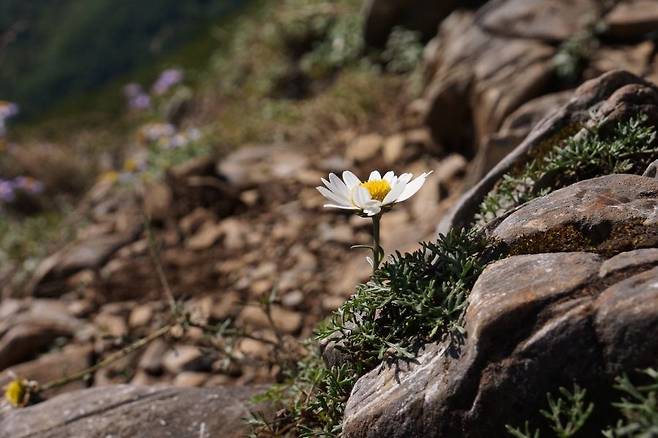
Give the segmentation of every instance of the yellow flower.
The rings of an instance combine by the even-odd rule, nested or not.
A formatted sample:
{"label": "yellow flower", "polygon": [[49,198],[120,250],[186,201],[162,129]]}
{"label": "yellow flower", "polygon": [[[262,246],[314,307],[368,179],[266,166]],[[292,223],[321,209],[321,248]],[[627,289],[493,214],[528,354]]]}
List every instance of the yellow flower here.
{"label": "yellow flower", "polygon": [[29,390],[25,380],[18,378],[14,378],[5,388],[5,398],[12,406],[17,407],[21,407],[25,405],[27,401],[29,393]]}

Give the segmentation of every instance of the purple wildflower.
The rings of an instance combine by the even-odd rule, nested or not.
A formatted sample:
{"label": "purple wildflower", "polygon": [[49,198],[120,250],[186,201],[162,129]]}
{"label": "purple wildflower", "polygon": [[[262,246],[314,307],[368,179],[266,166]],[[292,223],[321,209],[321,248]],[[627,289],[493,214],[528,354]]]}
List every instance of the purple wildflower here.
{"label": "purple wildflower", "polygon": [[153,85],[152,90],[153,93],[158,96],[164,95],[168,91],[174,86],[183,81],[184,77],[182,70],[173,68],[164,70]]}
{"label": "purple wildflower", "polygon": [[13,182],[9,180],[0,180],[0,201],[5,203],[9,203],[15,200],[15,188]]}

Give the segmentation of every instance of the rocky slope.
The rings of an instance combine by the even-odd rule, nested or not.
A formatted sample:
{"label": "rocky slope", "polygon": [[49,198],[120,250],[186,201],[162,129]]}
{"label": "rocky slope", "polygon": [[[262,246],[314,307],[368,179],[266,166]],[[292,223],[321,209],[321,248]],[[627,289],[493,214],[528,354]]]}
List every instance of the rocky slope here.
{"label": "rocky slope", "polygon": [[[418,172],[434,168],[433,183],[408,204],[383,217],[385,249],[410,250],[439,231],[478,224],[509,256],[487,266],[473,287],[464,319],[466,338],[456,351],[448,340],[425,345],[414,362],[383,363],[359,379],[345,405],[344,436],[503,436],[505,426],[536,418],[549,392],[577,381],[598,401],[609,400],[611,383],[620,373],[657,365],[658,345],[650,334],[658,328],[658,271],[658,186],[652,152],[640,152],[610,174],[588,174],[587,162],[575,163],[582,174],[571,180],[545,174],[526,203],[503,204],[487,218],[482,203],[501,191],[504,182],[545,154],[594,131],[613,135],[618,124],[642,115],[645,126],[658,127],[658,57],[651,31],[658,27],[658,2],[642,0],[612,2],[495,0],[467,4],[444,2],[434,10],[427,2],[370,0],[364,9],[367,41],[378,45],[398,24],[421,30],[428,39],[438,27],[438,35],[426,45],[423,96],[409,105],[392,130],[341,134],[315,152],[282,144],[243,147],[222,159],[199,158],[168,170],[166,178],[133,192],[102,181],[89,193],[80,209],[87,222],[74,241],[42,262],[29,286],[29,297],[3,300],[0,310],[0,383],[9,382],[11,372],[43,383],[82,370],[168,322],[165,290],[170,288],[194,320],[182,335],[175,330],[92,376],[45,393],[50,400],[22,410],[0,410],[0,430],[16,436],[98,436],[130,434],[162,436],[161,426],[174,436],[229,436],[245,432],[233,421],[255,407],[244,407],[253,385],[281,379],[281,340],[289,345],[310,335],[314,326],[352,293],[356,283],[367,280],[367,266],[347,250],[352,243],[368,243],[367,221],[322,213],[322,200],[314,189],[323,174],[348,168],[363,174],[376,167]],[[253,336],[229,342],[202,329],[228,320]],[[583,433],[593,433],[606,423],[608,412],[601,405]],[[149,389],[138,385],[212,386],[208,389]],[[265,310],[244,303],[263,302],[275,288],[278,296]],[[156,399],[159,413],[132,413]],[[128,382],[109,391],[78,388]],[[193,410],[186,419],[174,413],[181,409]],[[154,274],[161,266],[166,282]]]}

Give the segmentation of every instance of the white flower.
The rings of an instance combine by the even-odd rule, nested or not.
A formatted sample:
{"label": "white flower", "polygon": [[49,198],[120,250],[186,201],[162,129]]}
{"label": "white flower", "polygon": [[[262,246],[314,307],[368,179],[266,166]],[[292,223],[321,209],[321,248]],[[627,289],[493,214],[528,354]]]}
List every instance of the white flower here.
{"label": "white flower", "polygon": [[322,181],[326,187],[316,187],[321,194],[332,202],[323,207],[356,210],[367,216],[374,216],[378,214],[387,206],[404,201],[414,195],[424,184],[427,176],[433,172],[424,173],[412,180],[413,175],[407,172],[397,177],[391,170],[382,177],[378,171],[372,171],[367,182],[363,182],[350,171],[344,171],[341,178],[332,173],[329,176],[329,182],[322,177]]}

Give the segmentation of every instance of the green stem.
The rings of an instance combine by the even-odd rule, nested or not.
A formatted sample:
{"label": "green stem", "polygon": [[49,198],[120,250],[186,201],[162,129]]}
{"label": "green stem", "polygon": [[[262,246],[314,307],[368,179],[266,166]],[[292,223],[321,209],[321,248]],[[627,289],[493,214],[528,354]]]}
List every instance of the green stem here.
{"label": "green stem", "polygon": [[384,257],[384,251],[380,244],[380,226],[381,214],[372,217],[373,223],[373,249],[372,247],[373,255],[373,274],[375,273]]}

